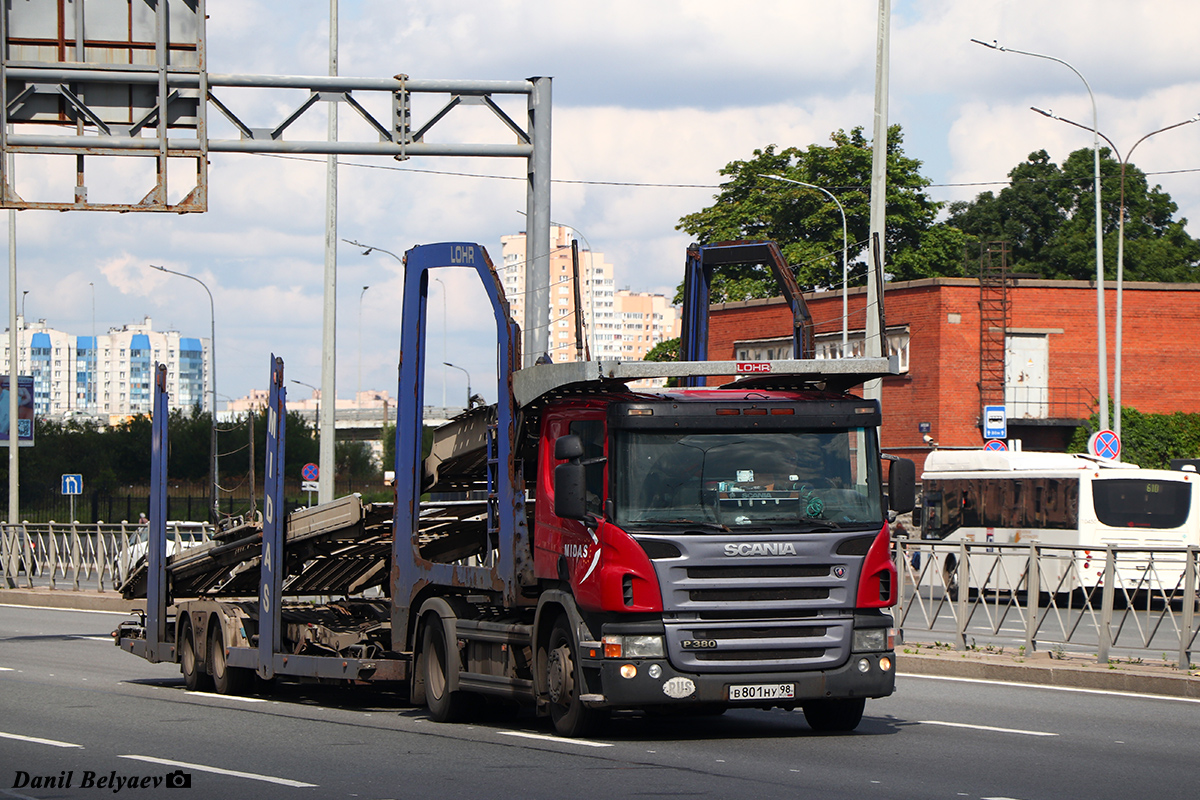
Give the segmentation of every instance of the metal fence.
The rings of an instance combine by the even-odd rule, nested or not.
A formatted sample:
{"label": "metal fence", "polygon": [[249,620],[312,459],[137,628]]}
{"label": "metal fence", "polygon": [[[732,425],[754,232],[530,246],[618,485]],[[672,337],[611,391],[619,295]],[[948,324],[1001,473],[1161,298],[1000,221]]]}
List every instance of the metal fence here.
{"label": "metal fence", "polygon": [[[949,543],[899,539],[893,544],[899,579],[896,624],[904,636],[924,634],[966,650],[972,643],[1026,650],[1066,648],[1095,652],[1101,664],[1120,653],[1163,658],[1187,669],[1200,636],[1197,592],[1200,587],[1200,547],[1151,549],[1124,547],[1085,548],[1036,544]],[[0,587],[109,590],[118,588],[145,553],[146,526],[131,523],[51,524],[0,524]],[[168,552],[175,552],[210,539],[212,526],[183,522],[168,523]]]}
{"label": "metal fence", "polygon": [[896,623],[903,635],[925,634],[944,638],[960,650],[983,641],[989,649],[1010,645],[1017,651],[1073,649],[1096,653],[1100,664],[1123,652],[1131,658],[1160,657],[1188,670],[1198,639],[1197,589],[1200,584],[1200,547],[1175,548],[1089,547],[959,542],[947,543],[899,539],[893,544],[899,579]]}
{"label": "metal fence", "polygon": [[[45,524],[2,524],[0,530],[0,588],[95,589],[99,591],[115,589],[121,585],[131,570],[146,554],[147,526],[134,523],[105,524],[53,523]],[[214,530],[211,525],[189,522],[167,522],[168,553],[175,552],[209,540]]]}

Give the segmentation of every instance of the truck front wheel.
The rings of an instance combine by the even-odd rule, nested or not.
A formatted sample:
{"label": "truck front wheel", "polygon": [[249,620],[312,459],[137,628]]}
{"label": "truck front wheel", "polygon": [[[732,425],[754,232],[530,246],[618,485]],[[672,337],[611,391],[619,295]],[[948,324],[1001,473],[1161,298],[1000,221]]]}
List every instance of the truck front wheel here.
{"label": "truck front wheel", "polygon": [[803,705],[803,712],[807,723],[815,732],[848,732],[854,730],[861,721],[865,706],[865,698],[852,698],[848,699],[830,699],[809,701]]}
{"label": "truck front wheel", "polygon": [[548,641],[545,662],[547,666],[546,685],[548,689],[550,715],[559,735],[567,737],[582,737],[594,732],[608,717],[607,709],[591,708],[583,704],[581,697],[583,685],[576,649],[567,618],[561,615],[555,622]]}

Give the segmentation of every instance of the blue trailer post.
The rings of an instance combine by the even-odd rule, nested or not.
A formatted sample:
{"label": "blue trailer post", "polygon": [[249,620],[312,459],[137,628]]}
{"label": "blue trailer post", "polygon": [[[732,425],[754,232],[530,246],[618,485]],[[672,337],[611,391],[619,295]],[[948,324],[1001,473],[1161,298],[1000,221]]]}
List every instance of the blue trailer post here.
{"label": "blue trailer post", "polygon": [[[504,607],[515,604],[521,580],[532,581],[533,567],[524,506],[523,485],[516,473],[516,422],[511,376],[520,366],[520,330],[510,317],[502,287],[484,247],[473,243],[441,243],[414,247],[406,252],[395,454],[396,497],[391,585],[393,650],[409,650],[409,614],[418,595],[430,584],[451,585],[499,593]],[[475,270],[492,306],[498,333],[498,374],[504,377],[498,388],[495,464],[498,479],[493,484],[499,552],[498,561],[492,568],[435,563],[421,557],[417,544],[422,458],[420,429],[423,409],[428,270],[442,267],[463,267]]]}
{"label": "blue trailer post", "polygon": [[267,431],[265,461],[262,544],[263,550],[261,563],[258,656],[258,674],[265,679],[271,679],[275,672],[274,656],[279,651],[285,532],[283,471],[286,418],[286,392],[283,360],[272,355],[269,397],[267,412]]}

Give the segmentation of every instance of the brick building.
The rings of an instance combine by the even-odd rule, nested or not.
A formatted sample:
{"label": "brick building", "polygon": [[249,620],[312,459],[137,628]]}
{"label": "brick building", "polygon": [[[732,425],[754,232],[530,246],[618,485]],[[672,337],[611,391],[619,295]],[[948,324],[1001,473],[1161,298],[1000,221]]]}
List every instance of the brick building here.
{"label": "brick building", "polygon": [[[1000,289],[974,279],[943,278],[887,284],[884,302],[889,353],[900,358],[902,374],[883,380],[881,444],[886,451],[915,459],[919,473],[930,447],[922,440],[925,432],[942,447],[982,447],[981,407],[1004,402],[1008,417],[1008,435],[1029,450],[1065,450],[1074,432],[1095,411],[1098,393],[1095,285],[1089,282],[1009,278]],[[1200,284],[1125,283],[1123,296],[1122,406],[1146,413],[1200,412],[1200,396],[1192,376],[1200,373],[1200,354],[1188,346],[1200,337]],[[709,358],[758,360],[790,357],[791,314],[782,298],[714,305],[710,311]],[[840,290],[805,295],[815,323],[816,357],[837,358],[842,352],[842,294]],[[862,355],[866,289],[850,290],[847,339],[849,355]],[[1114,388],[1116,290],[1111,282],[1106,287],[1109,390]]]}

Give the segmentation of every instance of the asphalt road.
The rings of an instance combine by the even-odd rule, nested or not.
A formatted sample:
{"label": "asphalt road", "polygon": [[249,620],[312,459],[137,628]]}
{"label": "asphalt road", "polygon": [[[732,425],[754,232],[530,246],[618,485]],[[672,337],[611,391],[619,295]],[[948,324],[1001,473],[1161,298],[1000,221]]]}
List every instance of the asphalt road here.
{"label": "asphalt road", "polygon": [[[530,715],[458,725],[436,724],[395,696],[369,689],[291,686],[261,697],[238,699],[186,692],[175,666],[148,664],[113,647],[108,635],[122,615],[0,607],[0,798],[159,797],[168,789],[152,785],[172,773],[191,782],[179,797],[280,798],[519,798],[632,797],[793,798],[1194,798],[1200,701],[902,676],[896,696],[868,702],[865,720],[853,735],[814,735],[799,712],[741,710],[716,718],[616,719],[602,737],[587,741],[557,739],[547,724]],[[134,777],[150,785],[130,788]]]}

